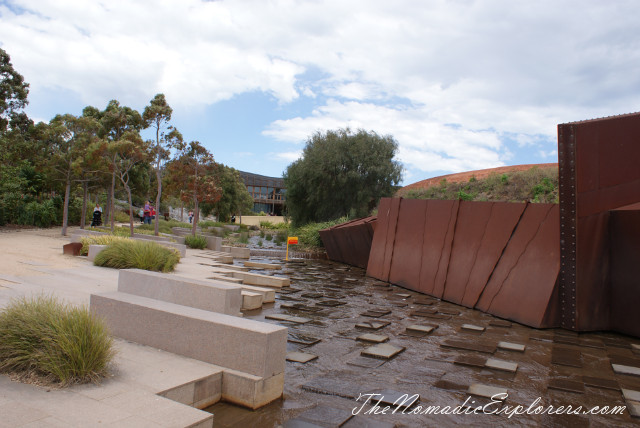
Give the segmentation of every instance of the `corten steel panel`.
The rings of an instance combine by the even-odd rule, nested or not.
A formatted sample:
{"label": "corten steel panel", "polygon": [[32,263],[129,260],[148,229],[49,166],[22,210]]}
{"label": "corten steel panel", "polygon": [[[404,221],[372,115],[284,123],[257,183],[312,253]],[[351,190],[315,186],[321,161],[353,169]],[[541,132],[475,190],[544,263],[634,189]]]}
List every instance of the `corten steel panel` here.
{"label": "corten steel panel", "polygon": [[447,231],[445,236],[444,243],[435,279],[435,282],[433,290],[433,295],[437,297],[442,298],[444,292],[445,282],[448,275],[450,258],[456,229],[460,204],[460,200],[455,200],[452,205],[451,214],[447,227]]}
{"label": "corten steel panel", "polygon": [[394,247],[389,278],[390,283],[415,290],[419,289],[420,275],[420,267],[422,259],[421,251],[423,244],[425,221],[425,216],[427,205],[426,201],[414,199],[402,199],[400,207]]}
{"label": "corten steel panel", "polygon": [[493,202],[490,217],[486,225],[484,234],[470,273],[465,289],[462,301],[462,305],[473,308],[476,304],[515,229],[525,209],[527,204],[520,203]]}
{"label": "corten steel panel", "polygon": [[320,231],[320,236],[326,249],[328,258],[332,260],[360,267],[366,270],[373,234],[373,230],[371,224],[375,217],[369,217],[367,218],[354,220],[326,229]]}
{"label": "corten steel panel", "polygon": [[389,281],[389,272],[391,264],[396,229],[400,203],[400,198],[382,198],[380,202],[378,210],[377,223],[372,243],[367,269],[367,275],[385,281]]}
{"label": "corten steel panel", "polygon": [[555,326],[557,321],[546,317],[556,285],[560,266],[558,225],[559,221],[559,210],[557,205],[547,204],[529,204],[493,274],[480,298],[476,308],[500,317],[505,318],[538,328]]}
{"label": "corten steel panel", "polygon": [[493,202],[477,202],[461,201],[459,207],[454,239],[449,262],[449,267],[442,298],[448,301],[461,304],[469,278],[485,233],[487,224],[490,218],[493,205]]}
{"label": "corten steel panel", "polygon": [[422,258],[420,266],[419,285],[417,291],[441,297],[447,270],[459,204],[459,201],[443,200],[425,200],[426,208],[424,226],[423,244],[421,250]]}
{"label": "corten steel panel", "polygon": [[607,312],[602,303],[608,296],[608,272],[606,259],[601,256],[608,253],[607,242],[606,211],[640,201],[640,114],[636,114],[558,125],[559,176],[560,188],[562,269],[560,276],[560,291],[562,326],[569,329],[588,330],[607,328]]}
{"label": "corten steel panel", "polygon": [[611,329],[640,338],[640,204],[635,204],[637,208],[627,207],[623,209],[611,211],[610,223],[611,245]]}

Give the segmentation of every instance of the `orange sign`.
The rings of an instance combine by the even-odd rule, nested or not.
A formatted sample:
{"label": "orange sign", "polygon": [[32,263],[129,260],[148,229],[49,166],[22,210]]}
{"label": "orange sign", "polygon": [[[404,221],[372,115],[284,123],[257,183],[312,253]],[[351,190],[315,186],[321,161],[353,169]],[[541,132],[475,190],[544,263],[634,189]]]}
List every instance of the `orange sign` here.
{"label": "orange sign", "polygon": [[298,244],[298,237],[288,237],[287,244],[291,245],[296,244]]}

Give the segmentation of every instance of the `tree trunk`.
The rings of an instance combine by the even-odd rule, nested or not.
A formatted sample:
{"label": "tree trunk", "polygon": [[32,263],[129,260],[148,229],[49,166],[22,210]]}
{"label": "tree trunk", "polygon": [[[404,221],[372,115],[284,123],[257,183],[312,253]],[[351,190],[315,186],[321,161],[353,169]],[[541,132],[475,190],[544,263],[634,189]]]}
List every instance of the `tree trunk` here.
{"label": "tree trunk", "polygon": [[[104,210],[104,214],[105,216],[103,220],[103,224],[105,224],[105,225],[110,222],[111,197],[111,187],[107,188],[107,197],[105,203]],[[98,196],[96,193],[96,199],[95,203],[98,203]]]}
{"label": "tree trunk", "polygon": [[159,218],[161,214],[160,205],[162,186],[160,169],[159,162],[156,166],[157,189],[156,204],[156,210],[155,223],[154,232],[155,236],[159,236]]}
{"label": "tree trunk", "polygon": [[180,220],[182,223],[184,219],[183,219],[184,203],[182,200],[183,199],[180,199],[181,203],[181,211]]}
{"label": "tree trunk", "polygon": [[129,209],[130,232],[131,237],[135,236],[134,235],[133,216],[133,211],[132,200],[131,191],[128,185],[124,185],[127,192],[128,197]]}
{"label": "tree trunk", "polygon": [[66,182],[65,191],[64,204],[63,211],[62,232],[62,236],[67,236],[68,214],[69,201],[71,184],[70,178],[68,173]]}
{"label": "tree trunk", "polygon": [[112,174],[112,180],[110,192],[111,193],[110,198],[111,202],[110,207],[110,228],[112,234],[114,232],[115,224],[115,195],[114,197],[115,189],[115,176],[116,172],[115,165],[114,163],[114,170]]}
{"label": "tree trunk", "polygon": [[195,204],[193,221],[192,230],[192,235],[194,236],[196,235],[196,231],[197,223],[199,219],[199,206],[197,197],[195,197]]}
{"label": "tree trunk", "polygon": [[82,211],[80,222],[80,229],[84,229],[85,227],[85,223],[87,207],[88,195],[88,182],[84,180],[83,185],[83,196]]}

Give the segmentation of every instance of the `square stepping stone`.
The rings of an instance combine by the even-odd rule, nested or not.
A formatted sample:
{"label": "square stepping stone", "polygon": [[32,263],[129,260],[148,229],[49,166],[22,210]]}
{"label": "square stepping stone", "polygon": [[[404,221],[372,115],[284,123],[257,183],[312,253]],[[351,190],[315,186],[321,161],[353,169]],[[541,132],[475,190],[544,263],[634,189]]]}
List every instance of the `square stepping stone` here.
{"label": "square stepping stone", "polygon": [[318,358],[318,356],[306,353],[294,351],[295,352],[288,352],[286,355],[286,360],[288,361],[302,363],[306,363],[310,361],[314,360]]}
{"label": "square stepping stone", "polygon": [[568,379],[551,379],[548,384],[548,388],[570,392],[580,393],[584,393],[584,383]]}
{"label": "square stepping stone", "polygon": [[411,325],[406,328],[406,333],[409,334],[418,335],[422,336],[427,335],[433,332],[436,327],[429,325]]}
{"label": "square stepping stone", "polygon": [[386,321],[369,321],[365,322],[362,322],[355,325],[355,327],[359,328],[375,330],[378,330],[390,324],[390,322]]}
{"label": "square stepping stone", "polygon": [[324,294],[320,293],[304,293],[306,294],[301,294],[301,297],[310,298],[319,298],[324,297]]}
{"label": "square stepping stone", "polygon": [[640,418],[640,402],[630,401],[626,401],[627,409],[628,410],[630,415],[635,418]]}
{"label": "square stepping stone", "polygon": [[432,308],[427,308],[423,309],[417,310],[411,312],[409,316],[418,317],[424,317],[438,313],[437,312],[437,310]]}
{"label": "square stepping stone", "polygon": [[389,359],[397,355],[402,352],[407,348],[403,347],[398,347],[390,344],[382,343],[365,349],[361,353],[362,356],[366,356],[374,358],[385,359]]}
{"label": "square stepping stone", "polygon": [[460,311],[442,309],[438,311],[440,314],[456,316],[460,315]]}
{"label": "square stepping stone", "polygon": [[293,333],[289,333],[288,336],[287,341],[291,343],[302,344],[300,345],[310,346],[320,342],[322,340],[308,336],[301,335]]}
{"label": "square stepping stone", "polygon": [[475,383],[468,387],[467,393],[472,395],[489,398],[492,398],[496,400],[501,401],[505,399],[508,392],[506,388],[498,387],[487,385]]}
{"label": "square stepping stone", "polygon": [[487,359],[485,357],[473,356],[460,356],[455,359],[454,363],[456,364],[463,365],[480,368],[484,368],[486,364]]}
{"label": "square stepping stone", "polygon": [[389,311],[388,311],[385,313],[374,311],[373,311],[370,310],[363,313],[361,313],[361,316],[371,317],[373,318],[377,318],[387,314],[391,312]]}
{"label": "square stepping stone", "polygon": [[612,362],[612,367],[615,373],[621,374],[630,375],[640,376],[640,367],[636,367],[618,364],[613,364]]}
{"label": "square stepping stone", "polygon": [[389,337],[385,335],[380,335],[368,333],[359,336],[355,339],[357,340],[375,343],[381,343],[385,342],[389,340]]}
{"label": "square stepping stone", "polygon": [[624,389],[621,389],[623,395],[626,400],[637,401],[635,402],[640,402],[640,391],[631,390],[622,388]]}
{"label": "square stepping stone", "polygon": [[485,367],[514,373],[517,371],[518,365],[519,364],[511,362],[490,358],[486,362]]}
{"label": "square stepping stone", "polygon": [[451,391],[464,392],[466,392],[468,389],[467,385],[460,384],[447,380],[441,379],[436,382],[433,386],[437,388]]}
{"label": "square stepping stone", "polygon": [[620,390],[620,387],[618,383],[615,379],[608,379],[595,377],[583,376],[582,379],[584,384],[588,386],[599,388],[616,390]]}
{"label": "square stepping stone", "polygon": [[418,298],[413,301],[413,303],[418,305],[429,306],[433,305],[436,301],[437,300],[425,298]]}
{"label": "square stepping stone", "polygon": [[315,423],[321,426],[332,426],[339,427],[346,423],[353,415],[351,411],[320,405],[303,413],[296,418],[302,420]]}
{"label": "square stepping stone", "polygon": [[447,320],[451,319],[451,315],[441,314],[443,313],[436,313],[434,314],[430,314],[422,315],[426,318],[436,319],[443,320]]}
{"label": "square stepping stone", "polygon": [[640,351],[640,344],[632,344],[630,345],[632,349],[632,350],[636,351]]}
{"label": "square stepping stone", "polygon": [[354,366],[365,368],[376,368],[380,366],[386,362],[386,360],[383,360],[359,356],[347,362],[347,364]]}
{"label": "square stepping stone", "polygon": [[479,332],[483,332],[485,329],[485,327],[469,324],[463,324],[461,328],[465,330],[475,331]]}
{"label": "square stepping stone", "polygon": [[344,305],[347,303],[343,301],[331,300],[324,300],[316,302],[316,305],[331,307],[335,307],[339,306]]}
{"label": "square stepping stone", "polygon": [[506,350],[520,352],[524,352],[526,348],[525,344],[520,344],[502,341],[500,341],[497,346],[501,349]]}
{"label": "square stepping stone", "polygon": [[332,378],[320,378],[322,377],[313,379],[309,382],[301,386],[301,388],[306,391],[321,394],[338,396],[343,398],[352,399],[356,398],[363,389],[362,387],[349,383],[338,381]]}
{"label": "square stepping stone", "polygon": [[552,364],[568,366],[582,368],[581,356],[580,351],[575,350],[566,348],[560,348],[554,347],[552,350],[552,357],[551,362]]}
{"label": "square stepping stone", "polygon": [[375,396],[374,400],[376,403],[379,399],[381,404],[392,406],[394,408],[408,408],[415,404],[419,403],[420,399],[420,395],[406,392],[400,392],[393,390],[385,390],[376,394],[380,395]]}
{"label": "square stepping stone", "polygon": [[396,293],[395,296],[402,298],[410,298],[411,296],[410,294],[404,293]]}
{"label": "square stepping stone", "polygon": [[298,324],[302,324],[310,322],[311,320],[306,318],[287,315],[285,314],[272,314],[264,316],[266,319],[270,319],[278,321],[284,321]]}

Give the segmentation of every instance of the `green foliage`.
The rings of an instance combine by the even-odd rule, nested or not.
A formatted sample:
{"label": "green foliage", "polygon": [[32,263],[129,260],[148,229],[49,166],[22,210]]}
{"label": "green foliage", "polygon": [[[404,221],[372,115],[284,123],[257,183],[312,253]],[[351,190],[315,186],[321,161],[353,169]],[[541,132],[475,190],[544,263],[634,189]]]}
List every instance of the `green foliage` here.
{"label": "green foliage", "polygon": [[259,221],[259,226],[264,229],[275,230],[285,230],[289,228],[289,224],[285,222],[278,223],[274,223],[269,221]]}
{"label": "green foliage", "polygon": [[264,246],[263,245],[263,243],[262,239],[261,239],[257,241],[257,245],[260,247]]}
{"label": "green foliage", "polygon": [[50,199],[40,203],[35,201],[25,204],[18,219],[18,224],[27,225],[31,225],[43,228],[49,227],[57,223],[56,209],[53,201]]}
{"label": "green foliage", "polygon": [[301,247],[314,248],[324,247],[318,231],[349,221],[349,217],[342,217],[337,219],[325,222],[309,223],[290,232],[290,236],[297,236],[299,239],[299,244]]}
{"label": "green foliage", "polygon": [[27,102],[28,90],[29,84],[25,82],[23,76],[14,69],[11,63],[9,54],[4,50],[0,48],[0,132],[4,131],[9,122],[8,118],[15,113],[26,106]]}
{"label": "green foliage", "polygon": [[249,240],[249,233],[245,232],[241,232],[238,237],[238,241],[239,243],[248,244]]}
{"label": "green foliage", "polygon": [[265,239],[265,240],[270,241],[272,240],[274,235],[270,234],[266,234]]}
{"label": "green foliage", "polygon": [[287,240],[288,235],[289,231],[287,230],[279,230],[276,234],[274,238],[274,242],[276,245],[280,245],[286,242]]}
{"label": "green foliage", "polygon": [[0,315],[0,370],[21,373],[26,375],[33,374],[63,385],[97,380],[106,374],[109,363],[114,355],[112,340],[103,322],[92,316],[86,307],[79,308],[63,304],[54,298],[41,296],[31,299],[23,298],[12,302]]}
{"label": "green foliage", "polygon": [[435,186],[425,189],[412,189],[402,196],[407,198],[422,199],[455,199],[485,201],[502,201],[523,202],[527,201],[537,203],[558,203],[558,179],[557,168],[543,168],[534,167],[526,171],[513,172],[509,174],[491,174],[487,178],[465,183],[448,183],[445,189],[441,186]]}
{"label": "green foliage", "polygon": [[207,242],[206,237],[205,237],[201,235],[186,235],[185,238],[185,244],[190,248],[199,249],[203,249],[207,247]]}
{"label": "green foliage", "polygon": [[264,230],[260,230],[259,234],[260,238],[264,238],[265,237],[265,233]]}
{"label": "green foliage", "polygon": [[85,236],[81,237],[82,248],[80,252],[81,255],[87,255],[89,250],[89,245],[108,245],[114,242],[129,238],[121,236],[111,235],[97,235]]}
{"label": "green foliage", "polygon": [[359,130],[355,133],[347,128],[323,133],[317,132],[308,139],[303,152],[303,157],[290,165],[284,175],[286,189],[288,214],[296,227],[312,221],[323,221],[347,215],[358,217],[367,215],[377,204],[380,198],[393,195],[394,188],[401,180],[402,166],[394,158],[398,149],[398,143],[390,136],[380,136],[374,132]]}
{"label": "green foliage", "polygon": [[97,255],[93,263],[98,266],[109,267],[120,269],[138,268],[139,269],[162,272],[169,272],[174,270],[175,266],[179,261],[180,257],[177,251],[162,246],[154,242],[149,242],[130,240],[122,240],[109,245]]}
{"label": "green foliage", "polygon": [[253,200],[246,187],[238,171],[233,168],[219,164],[217,173],[222,194],[219,200],[212,204],[203,203],[201,206],[203,210],[203,214],[207,215],[212,212],[216,214],[219,220],[229,221],[232,215],[246,214],[252,210],[253,204]]}

